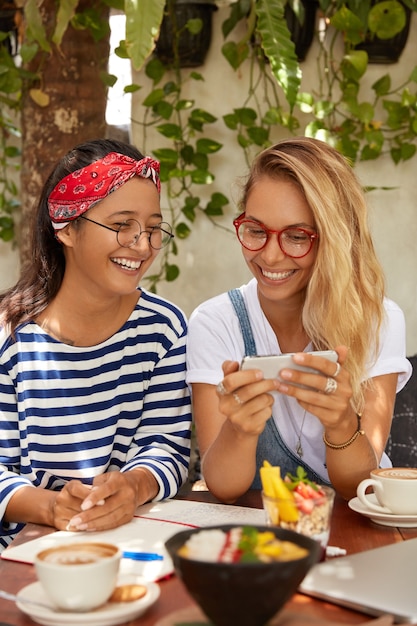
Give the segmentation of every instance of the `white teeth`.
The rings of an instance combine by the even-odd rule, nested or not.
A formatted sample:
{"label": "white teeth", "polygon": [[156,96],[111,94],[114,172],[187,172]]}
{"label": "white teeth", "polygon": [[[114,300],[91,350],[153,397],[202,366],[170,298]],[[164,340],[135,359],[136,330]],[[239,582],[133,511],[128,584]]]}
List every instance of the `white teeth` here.
{"label": "white teeth", "polygon": [[282,280],[289,277],[289,276],[293,274],[293,269],[292,271],[282,272],[268,272],[264,270],[262,272],[265,277],[270,279],[273,280]]}
{"label": "white teeth", "polygon": [[138,270],[141,265],[141,261],[134,261],[123,258],[113,258],[112,261],[127,269]]}

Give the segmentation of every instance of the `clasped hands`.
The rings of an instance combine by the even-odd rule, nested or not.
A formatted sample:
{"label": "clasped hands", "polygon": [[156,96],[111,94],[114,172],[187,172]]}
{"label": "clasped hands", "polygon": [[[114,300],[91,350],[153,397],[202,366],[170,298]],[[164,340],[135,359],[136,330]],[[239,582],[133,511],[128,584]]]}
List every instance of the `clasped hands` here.
{"label": "clasped hands", "polygon": [[74,531],[100,531],[115,528],[130,521],[138,505],[150,499],[147,489],[141,487],[141,481],[156,481],[145,468],[122,473],[117,471],[104,474],[95,477],[92,485],[86,485],[78,480],[73,480],[67,483],[60,492],[55,492],[52,506],[53,526],[61,530]]}
{"label": "clasped hands", "polygon": [[294,354],[294,359],[297,363],[317,369],[321,374],[309,373],[287,368],[280,371],[281,379],[264,379],[261,371],[257,370],[240,371],[238,362],[226,361],[223,365],[224,378],[216,387],[220,411],[224,414],[237,430],[249,434],[259,435],[270,416],[274,398],[271,392],[276,392],[295,397],[302,408],[318,417],[324,428],[335,428],[351,414],[350,402],[352,395],[349,373],[343,368],[348,349],[342,346],[337,348],[338,360],[336,364],[324,358],[313,354],[301,353]]}

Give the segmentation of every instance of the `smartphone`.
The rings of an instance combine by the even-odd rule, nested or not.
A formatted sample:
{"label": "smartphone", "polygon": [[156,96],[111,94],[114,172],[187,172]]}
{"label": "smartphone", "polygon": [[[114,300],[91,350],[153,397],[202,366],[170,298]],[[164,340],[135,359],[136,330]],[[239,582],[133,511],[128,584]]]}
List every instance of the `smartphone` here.
{"label": "smartphone", "polygon": [[[282,369],[287,368],[295,369],[301,371],[324,375],[320,372],[313,368],[297,364],[292,359],[293,353],[286,353],[288,354],[276,355],[254,356],[243,357],[240,370],[257,369],[262,370],[266,379],[279,378],[279,374]],[[317,351],[309,353],[326,358],[336,364],[338,357],[336,351],[330,350],[325,351]]]}

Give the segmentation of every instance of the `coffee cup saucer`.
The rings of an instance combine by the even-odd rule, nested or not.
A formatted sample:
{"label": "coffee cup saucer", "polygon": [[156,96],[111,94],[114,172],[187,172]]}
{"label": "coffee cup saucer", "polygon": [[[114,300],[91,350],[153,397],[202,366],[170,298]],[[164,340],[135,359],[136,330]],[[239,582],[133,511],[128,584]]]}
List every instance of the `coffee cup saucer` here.
{"label": "coffee cup saucer", "polygon": [[117,626],[139,617],[156,602],[160,594],[160,588],[157,583],[146,581],[141,577],[123,576],[118,579],[118,585],[127,584],[144,584],[147,588],[147,593],[141,598],[135,601],[127,602],[108,602],[104,605],[92,611],[86,612],[74,612],[60,611],[54,608],[45,593],[39,581],[25,587],[18,592],[17,597],[23,597],[50,605],[50,609],[21,602],[17,598],[16,605],[21,611],[31,617],[33,621],[44,626]]}
{"label": "coffee cup saucer", "polygon": [[[354,511],[363,515],[371,519],[372,521],[381,525],[393,527],[413,528],[417,527],[417,514],[411,515],[400,515],[389,513],[378,512],[366,507],[357,496],[348,501],[348,506]],[[365,496],[371,503],[378,504],[375,494],[370,493]]]}

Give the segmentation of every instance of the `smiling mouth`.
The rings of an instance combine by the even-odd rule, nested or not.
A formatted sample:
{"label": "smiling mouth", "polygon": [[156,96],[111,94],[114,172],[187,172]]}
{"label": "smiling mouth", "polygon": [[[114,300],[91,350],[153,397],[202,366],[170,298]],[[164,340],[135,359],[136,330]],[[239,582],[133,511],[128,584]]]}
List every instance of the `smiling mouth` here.
{"label": "smiling mouth", "polygon": [[135,271],[139,269],[141,265],[142,261],[134,261],[123,258],[112,258],[111,261],[117,264],[124,269]]}
{"label": "smiling mouth", "polygon": [[269,272],[261,269],[263,276],[271,280],[279,281],[288,278],[295,273],[296,270],[292,270],[283,272]]}

